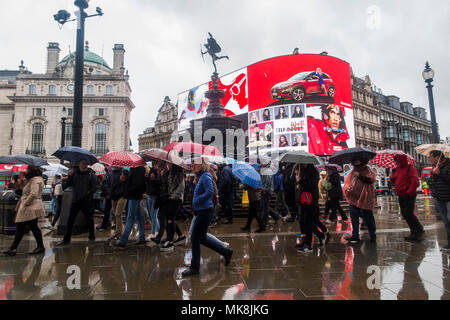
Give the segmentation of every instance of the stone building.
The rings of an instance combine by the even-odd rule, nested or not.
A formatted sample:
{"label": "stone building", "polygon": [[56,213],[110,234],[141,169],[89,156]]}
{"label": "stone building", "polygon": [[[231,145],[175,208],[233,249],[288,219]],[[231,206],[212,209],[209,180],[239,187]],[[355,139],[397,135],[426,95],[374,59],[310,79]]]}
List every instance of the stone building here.
{"label": "stone building", "polygon": [[172,142],[178,140],[177,135],[171,136],[174,132],[176,133],[178,127],[177,120],[178,108],[173,104],[171,102],[170,98],[166,96],[163,105],[159,108],[157,118],[155,122],[155,126],[148,128],[141,134],[140,134],[138,139],[139,143],[139,151],[141,151],[153,148],[158,148],[163,149]]}
{"label": "stone building", "polygon": [[[61,119],[64,108],[68,116],[66,123],[65,140],[65,145],[71,145],[74,85],[75,54],[71,53],[60,60],[60,51],[58,43],[49,43],[47,50],[47,57],[46,74],[33,74],[26,72],[23,66],[16,76],[15,87],[10,89],[7,94],[0,94],[0,110],[13,110],[13,114],[9,118],[11,122],[10,141],[6,143],[3,131],[0,140],[0,154],[16,154],[25,153],[41,156],[52,162],[58,161],[52,155],[61,145],[62,124]],[[130,138],[130,115],[135,106],[131,100],[131,88],[129,82],[128,71],[125,75],[124,60],[125,51],[123,44],[116,44],[113,49],[114,57],[112,69],[103,58],[90,51],[87,42],[84,53],[84,85],[82,147],[100,156],[110,151],[128,151]],[[1,121],[5,122],[3,116]]]}

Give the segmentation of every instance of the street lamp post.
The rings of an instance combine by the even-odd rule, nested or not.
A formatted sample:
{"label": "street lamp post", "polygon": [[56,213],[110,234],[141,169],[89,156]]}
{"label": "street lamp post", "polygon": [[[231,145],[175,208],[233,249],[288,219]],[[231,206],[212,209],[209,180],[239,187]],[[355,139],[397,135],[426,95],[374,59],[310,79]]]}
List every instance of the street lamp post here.
{"label": "street lamp post", "polygon": [[80,9],[75,13],[78,19],[68,20],[70,18],[70,14],[64,10],[60,10],[54,17],[55,20],[63,26],[66,22],[77,20],[77,34],[76,45],[75,66],[74,105],[73,112],[72,135],[72,146],[82,147],[82,117],[83,95],[83,85],[84,63],[84,45],[85,23],[86,18],[97,16],[102,16],[103,14],[102,10],[98,7],[96,9],[97,14],[92,15],[88,15],[84,10],[89,7],[88,0],[76,0],[73,4]]}
{"label": "street lamp post", "polygon": [[422,75],[424,79],[427,84],[428,94],[430,109],[431,118],[432,130],[432,143],[440,143],[440,138],[438,132],[435,111],[433,93],[432,89],[433,87],[432,83],[435,74],[434,70],[430,68],[429,62],[427,61],[423,72]]}
{"label": "street lamp post", "polygon": [[[256,136],[257,140],[256,138],[257,143],[260,143],[259,142],[260,138],[260,134],[261,130],[259,126],[257,124],[254,129],[254,130],[256,134]],[[259,144],[258,144],[257,145],[257,163],[260,163],[259,154]]]}
{"label": "street lamp post", "polygon": [[[61,148],[65,146],[65,137],[66,125],[67,115],[68,113],[66,108],[64,106],[62,110],[61,121],[62,126],[61,129]],[[62,164],[65,162],[62,160],[59,162]]]}

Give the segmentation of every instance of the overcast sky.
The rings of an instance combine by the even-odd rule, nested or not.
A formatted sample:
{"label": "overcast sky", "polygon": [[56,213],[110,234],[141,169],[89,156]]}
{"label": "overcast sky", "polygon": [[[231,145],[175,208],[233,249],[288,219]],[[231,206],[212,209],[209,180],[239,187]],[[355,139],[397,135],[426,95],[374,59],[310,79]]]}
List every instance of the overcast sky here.
{"label": "overcast sky", "polygon": [[[225,74],[263,59],[290,53],[298,46],[303,53],[319,53],[326,50],[329,54],[350,62],[356,76],[370,75],[373,83],[387,95],[392,94],[428,110],[428,98],[422,75],[425,61],[429,60],[436,73],[434,84],[434,96],[441,137],[450,136],[450,126],[446,123],[450,117],[450,91],[445,81],[450,73],[450,2],[446,0],[423,1],[419,0],[376,1],[332,0],[313,1],[293,0],[229,0],[225,1],[205,0],[91,0],[88,12],[95,13],[95,6],[100,6],[106,15],[89,19],[86,25],[86,38],[89,42],[90,50],[104,57],[112,68],[112,50],[114,43],[124,43],[126,51],[125,67],[129,70],[133,101],[137,108],[132,112],[131,133],[134,149],[138,150],[137,137],[144,129],[153,125],[158,110],[167,95],[176,103],[177,94],[209,80],[213,69],[208,56],[205,64],[200,55],[200,43],[205,43],[209,30],[223,48],[222,53],[230,56],[230,61],[222,60],[218,62],[219,74]],[[47,42],[60,42],[61,58],[75,49],[76,24],[65,25],[61,31],[52,16],[60,9],[65,9],[74,14],[73,0],[2,0],[0,10],[0,44],[0,69],[17,69],[21,58],[32,73],[45,72]]]}

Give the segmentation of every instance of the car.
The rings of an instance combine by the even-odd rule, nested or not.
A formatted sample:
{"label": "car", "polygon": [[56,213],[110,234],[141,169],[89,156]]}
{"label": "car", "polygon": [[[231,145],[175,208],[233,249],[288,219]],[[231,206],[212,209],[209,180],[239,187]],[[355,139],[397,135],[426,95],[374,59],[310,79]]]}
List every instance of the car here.
{"label": "car", "polygon": [[388,187],[380,186],[382,187],[377,187],[376,190],[376,195],[389,195],[389,189]]}
{"label": "car", "polygon": [[[298,102],[304,99],[307,95],[324,94],[323,90],[319,84],[319,80],[312,77],[316,71],[309,71],[307,72],[302,72],[295,75],[283,82],[279,83],[272,87],[271,91],[271,95],[272,99],[276,99],[281,100],[286,99],[290,99],[294,100]],[[335,94],[335,87],[333,81],[328,74],[322,73],[327,93],[330,98],[333,98]]]}

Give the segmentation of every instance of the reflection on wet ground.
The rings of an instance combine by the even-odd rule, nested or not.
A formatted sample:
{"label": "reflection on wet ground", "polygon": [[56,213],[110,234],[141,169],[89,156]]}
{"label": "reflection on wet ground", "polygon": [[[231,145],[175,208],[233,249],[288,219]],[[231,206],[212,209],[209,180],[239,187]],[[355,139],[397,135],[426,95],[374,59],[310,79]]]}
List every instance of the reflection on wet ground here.
{"label": "reflection on wet ground", "polygon": [[[360,245],[346,246],[342,236],[351,231],[350,223],[338,223],[331,226],[332,240],[324,247],[315,247],[313,252],[305,255],[297,254],[295,246],[298,223],[280,223],[273,225],[263,234],[241,233],[240,228],[245,223],[243,218],[236,219],[233,225],[218,225],[209,231],[229,243],[234,252],[231,264],[226,269],[223,259],[213,252],[203,247],[200,275],[186,279],[181,278],[181,273],[189,263],[191,256],[189,245],[176,247],[175,252],[168,254],[161,253],[157,247],[138,248],[130,244],[125,251],[113,251],[106,241],[110,232],[99,232],[96,244],[88,245],[87,239],[75,237],[70,247],[53,248],[59,239],[50,235],[45,236],[46,254],[38,257],[25,254],[35,247],[34,240],[29,236],[22,241],[17,257],[0,257],[0,299],[155,299],[178,300],[201,299],[253,300],[275,299],[290,300],[322,299],[329,300],[364,299],[386,300],[399,299],[450,299],[450,254],[441,251],[440,247],[446,244],[446,235],[441,221],[437,221],[432,199],[418,198],[417,213],[426,230],[424,242],[404,242],[403,237],[408,234],[407,226],[398,213],[398,204],[387,197],[379,198],[376,218],[378,233],[377,243],[369,243],[367,234],[363,233]],[[76,282],[67,268],[74,265],[80,268],[80,289],[69,289]],[[0,236],[0,249],[6,249],[12,240],[12,236]],[[189,225],[181,225],[186,232]],[[372,270],[370,266],[378,267]]]}

